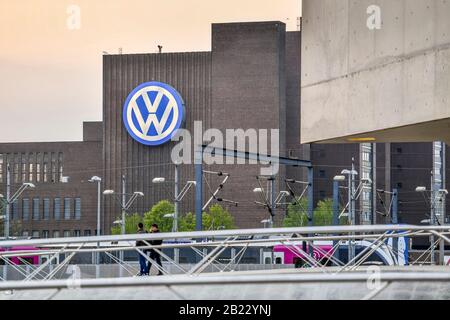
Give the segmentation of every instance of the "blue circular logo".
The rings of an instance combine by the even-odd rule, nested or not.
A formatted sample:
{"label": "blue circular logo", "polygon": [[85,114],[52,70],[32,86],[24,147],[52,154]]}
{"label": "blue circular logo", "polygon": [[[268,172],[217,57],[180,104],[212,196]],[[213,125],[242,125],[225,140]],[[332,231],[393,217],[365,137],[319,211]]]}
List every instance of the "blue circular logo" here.
{"label": "blue circular logo", "polygon": [[129,134],[137,141],[143,144],[151,146],[155,146],[163,144],[171,139],[183,123],[184,115],[184,103],[180,95],[174,88],[167,84],[154,81],[144,83],[135,88],[128,96],[124,105],[123,114],[123,118],[124,124]]}

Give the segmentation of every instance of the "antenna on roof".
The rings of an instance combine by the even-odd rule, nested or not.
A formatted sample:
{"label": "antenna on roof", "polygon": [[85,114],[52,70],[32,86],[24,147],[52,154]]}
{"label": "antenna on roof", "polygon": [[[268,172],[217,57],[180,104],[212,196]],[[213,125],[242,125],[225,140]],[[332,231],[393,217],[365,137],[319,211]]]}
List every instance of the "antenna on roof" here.
{"label": "antenna on roof", "polygon": [[158,47],[158,53],[162,53],[162,50],[163,46],[161,45],[156,46]]}

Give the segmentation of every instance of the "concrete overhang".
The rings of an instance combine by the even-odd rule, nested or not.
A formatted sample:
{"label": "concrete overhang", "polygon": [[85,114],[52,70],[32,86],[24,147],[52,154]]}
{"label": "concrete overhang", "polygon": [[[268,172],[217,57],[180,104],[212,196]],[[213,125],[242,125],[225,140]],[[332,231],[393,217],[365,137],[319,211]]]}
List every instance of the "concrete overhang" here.
{"label": "concrete overhang", "polygon": [[416,124],[369,132],[341,137],[337,137],[319,141],[310,141],[306,143],[314,142],[315,143],[365,143],[363,142],[372,143],[401,142],[422,142],[443,141],[450,145],[450,118],[440,120],[425,122]]}
{"label": "concrete overhang", "polygon": [[[382,1],[376,6],[370,1],[349,1],[333,0],[327,1],[303,0],[302,30],[301,129],[301,143],[346,143],[371,141],[382,142],[401,142],[450,141],[450,31],[450,1]],[[369,26],[376,7],[382,25],[376,28]]]}

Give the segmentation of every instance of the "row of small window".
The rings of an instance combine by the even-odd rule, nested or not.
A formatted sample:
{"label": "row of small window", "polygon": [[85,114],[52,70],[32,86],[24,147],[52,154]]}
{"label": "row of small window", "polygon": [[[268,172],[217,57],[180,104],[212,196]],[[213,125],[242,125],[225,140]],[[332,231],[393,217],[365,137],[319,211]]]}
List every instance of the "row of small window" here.
{"label": "row of small window", "polygon": [[12,204],[11,213],[12,220],[23,220],[25,221],[30,219],[30,211],[32,214],[32,220],[49,220],[51,211],[53,220],[61,220],[61,213],[63,213],[64,220],[74,219],[79,220],[81,219],[81,198],[64,198],[63,209],[62,207],[61,198],[53,198],[53,208],[51,208],[51,202],[49,198],[44,198],[41,202],[41,198],[33,198],[30,205],[30,199],[24,198],[20,209],[19,203],[15,202]]}
{"label": "row of small window", "polygon": [[0,183],[6,182],[7,166],[9,164],[12,182],[16,183],[31,182],[41,182],[46,183],[50,182],[55,183],[60,182],[63,176],[63,153],[59,152],[46,152],[42,153],[10,153],[4,154],[0,153]]}
{"label": "row of small window", "polygon": [[[23,237],[42,238],[50,238],[50,236],[53,238],[60,238],[62,234],[62,236],[67,238],[68,237],[81,237],[82,235],[81,230],[65,230],[61,234],[59,230],[53,230],[51,234],[49,230],[47,230],[39,231],[35,230],[30,233],[29,231],[23,231],[22,234]],[[83,232],[83,236],[91,236],[91,230],[84,230]],[[97,233],[96,229],[95,231],[95,235]]]}

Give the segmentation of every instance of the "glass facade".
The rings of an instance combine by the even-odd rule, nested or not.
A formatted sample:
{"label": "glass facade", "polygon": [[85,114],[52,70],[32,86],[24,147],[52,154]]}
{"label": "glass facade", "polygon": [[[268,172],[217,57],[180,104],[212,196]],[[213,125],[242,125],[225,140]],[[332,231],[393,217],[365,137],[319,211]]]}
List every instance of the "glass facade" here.
{"label": "glass facade", "polygon": [[56,220],[60,220],[61,218],[61,199],[59,198],[55,198],[54,201],[54,209],[53,207],[54,215],[54,219]]}
{"label": "glass facade", "polygon": [[40,199],[38,198],[33,198],[33,220],[39,220],[40,218]]}
{"label": "glass facade", "polygon": [[19,217],[18,202],[16,201],[12,203],[11,206],[12,215],[11,216],[12,220],[19,220]]}
{"label": "glass facade", "polygon": [[49,220],[50,216],[50,199],[48,198],[44,198],[43,201],[43,219],[45,220]]}
{"label": "glass facade", "polygon": [[24,221],[29,220],[30,210],[30,204],[29,199],[26,199],[26,198],[22,200],[22,218]]}
{"label": "glass facade", "polygon": [[64,219],[67,220],[71,219],[71,198],[65,198],[64,201]]}
{"label": "glass facade", "polygon": [[76,198],[75,201],[75,218],[76,220],[80,220],[81,218],[81,200],[80,198]]}

